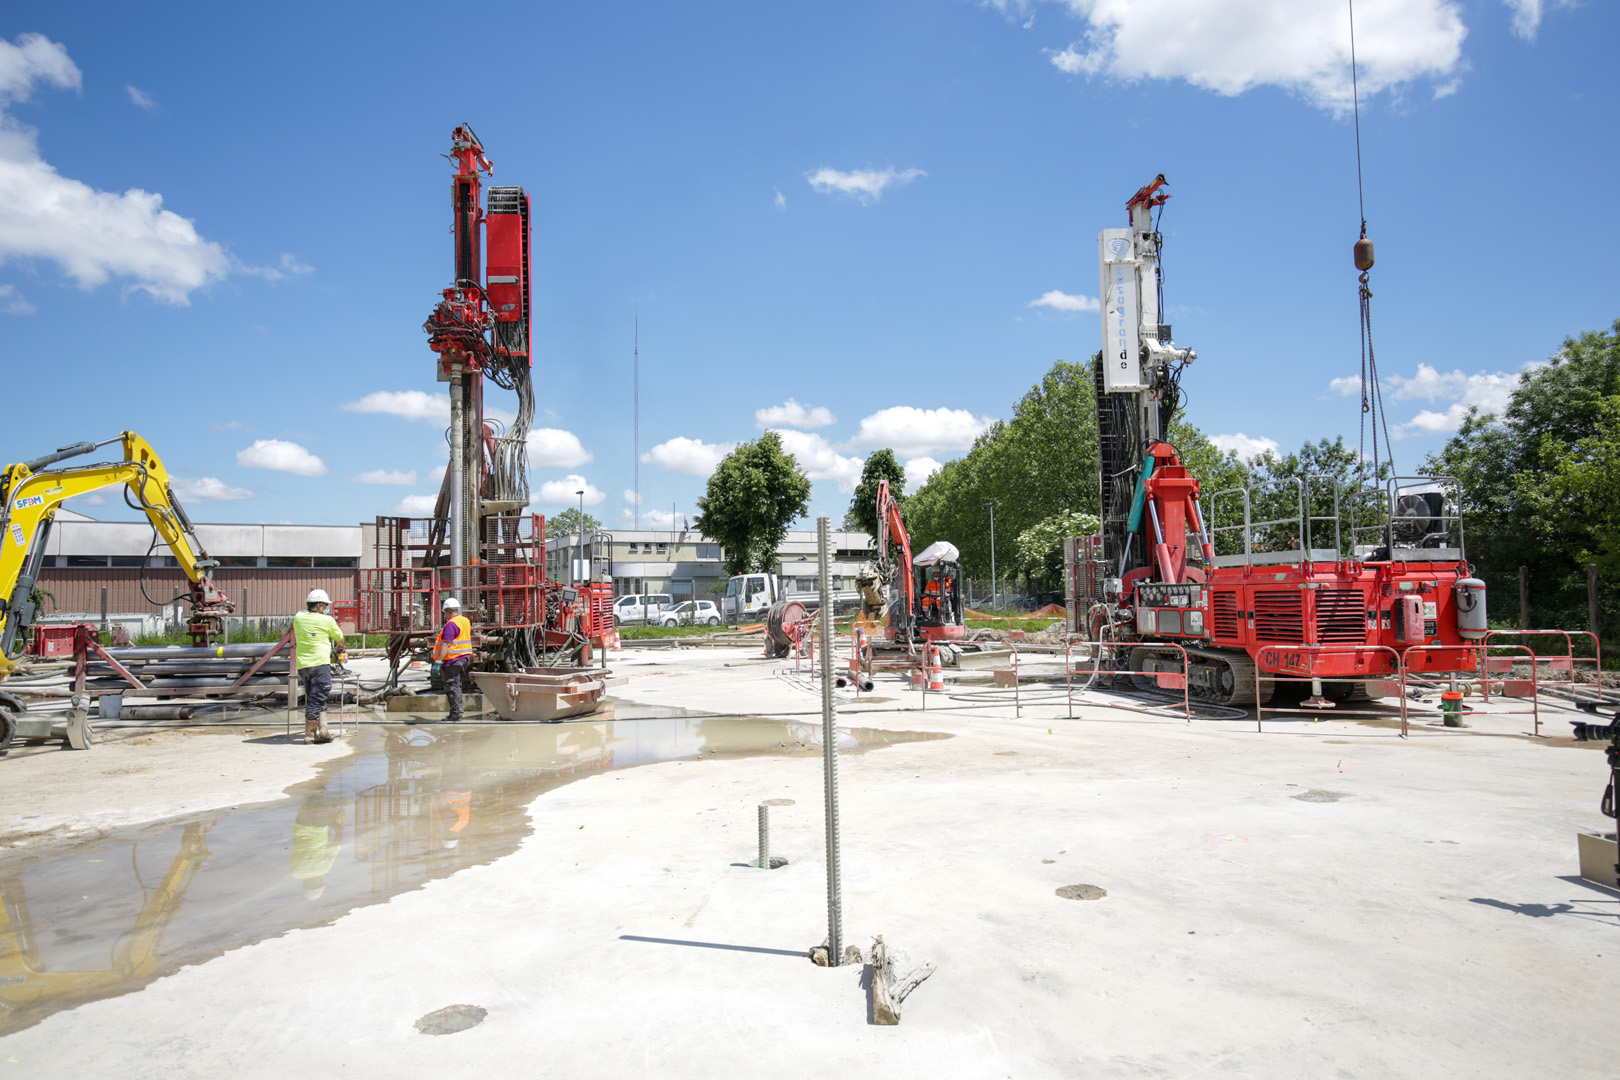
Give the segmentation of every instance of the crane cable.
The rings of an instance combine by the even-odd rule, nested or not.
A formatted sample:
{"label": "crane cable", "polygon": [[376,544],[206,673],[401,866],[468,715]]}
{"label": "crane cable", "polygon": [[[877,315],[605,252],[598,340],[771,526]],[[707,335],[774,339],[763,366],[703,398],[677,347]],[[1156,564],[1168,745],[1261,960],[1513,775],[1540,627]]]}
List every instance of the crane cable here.
{"label": "crane cable", "polygon": [[1369,274],[1374,262],[1373,242],[1367,237],[1359,115],[1359,93],[1354,31],[1354,0],[1347,0],[1349,12],[1351,64],[1360,236],[1354,247],[1355,265],[1359,273],[1361,421],[1358,449],[1360,468],[1365,469],[1368,419],[1372,419],[1372,480],[1376,484],[1382,470],[1379,448],[1379,431],[1383,433],[1383,456],[1393,474],[1394,468],[1393,452],[1376,364],[1372,335]]}

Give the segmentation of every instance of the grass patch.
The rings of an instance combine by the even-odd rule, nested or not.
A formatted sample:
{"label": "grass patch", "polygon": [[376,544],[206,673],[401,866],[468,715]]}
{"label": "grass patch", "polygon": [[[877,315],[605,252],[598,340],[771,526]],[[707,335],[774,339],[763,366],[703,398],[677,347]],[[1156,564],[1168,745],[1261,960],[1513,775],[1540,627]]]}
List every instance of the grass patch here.
{"label": "grass patch", "polygon": [[977,619],[969,617],[964,624],[970,629],[1022,630],[1028,632],[1042,632],[1057,624],[1060,629],[1062,620],[1050,617],[1030,618],[1014,618],[1005,620],[995,619]]}
{"label": "grass patch", "polygon": [[653,626],[634,625],[632,626],[620,625],[616,628],[622,640],[644,640],[706,636],[714,634],[735,631],[734,627],[699,624],[701,625]]}

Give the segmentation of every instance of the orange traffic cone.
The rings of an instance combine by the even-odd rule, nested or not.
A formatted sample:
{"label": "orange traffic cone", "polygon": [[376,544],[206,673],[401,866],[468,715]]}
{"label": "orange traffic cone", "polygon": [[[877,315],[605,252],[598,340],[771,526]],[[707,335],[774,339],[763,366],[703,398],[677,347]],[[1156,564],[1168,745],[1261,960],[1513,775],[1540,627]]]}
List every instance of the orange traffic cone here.
{"label": "orange traffic cone", "polygon": [[929,651],[929,677],[928,690],[933,691],[940,691],[944,690],[942,664],[938,645],[931,645]]}

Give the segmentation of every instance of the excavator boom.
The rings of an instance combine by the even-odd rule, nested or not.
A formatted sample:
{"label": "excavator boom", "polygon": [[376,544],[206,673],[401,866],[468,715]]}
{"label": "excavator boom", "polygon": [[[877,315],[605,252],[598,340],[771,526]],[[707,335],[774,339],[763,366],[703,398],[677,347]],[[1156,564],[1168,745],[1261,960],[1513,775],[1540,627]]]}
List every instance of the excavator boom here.
{"label": "excavator boom", "polygon": [[[142,510],[192,585],[190,630],[194,637],[207,640],[218,635],[222,618],[235,608],[209,576],[216,563],[209,559],[172,490],[170,478],[158,455],[141,436],[129,430],[101,443],[78,442],[36,459],[7,466],[0,473],[0,681],[10,674],[26,643],[26,633],[35,619],[34,593],[47,550],[50,530],[59,506],[69,498],[121,484],[127,489],[126,501]],[[123,460],[53,470],[47,467],[115,443],[121,444]]]}

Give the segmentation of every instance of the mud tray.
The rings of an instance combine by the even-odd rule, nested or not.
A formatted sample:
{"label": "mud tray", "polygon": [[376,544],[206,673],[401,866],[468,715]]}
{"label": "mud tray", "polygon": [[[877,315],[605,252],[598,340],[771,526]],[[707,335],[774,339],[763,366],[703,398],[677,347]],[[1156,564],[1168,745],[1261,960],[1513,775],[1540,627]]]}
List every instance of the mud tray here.
{"label": "mud tray", "polygon": [[490,706],[501,719],[525,721],[558,721],[595,712],[611,680],[607,669],[579,668],[531,668],[522,673],[472,672],[472,677]]}

